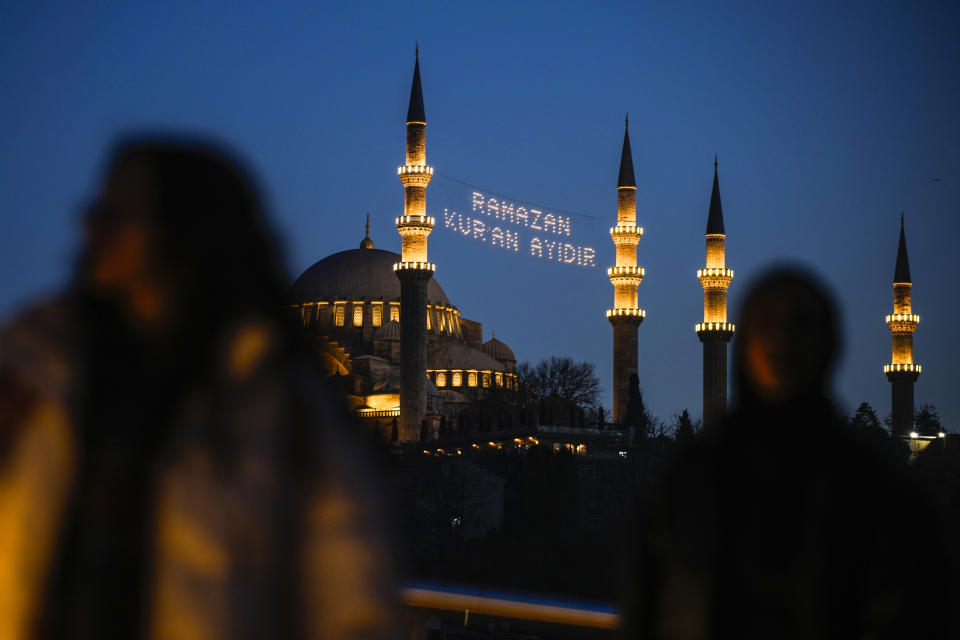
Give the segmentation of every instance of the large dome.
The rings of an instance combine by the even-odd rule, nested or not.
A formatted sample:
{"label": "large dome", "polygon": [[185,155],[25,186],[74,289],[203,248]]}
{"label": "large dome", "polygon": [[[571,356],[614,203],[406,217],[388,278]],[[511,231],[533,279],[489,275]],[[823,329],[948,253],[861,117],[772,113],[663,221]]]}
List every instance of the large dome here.
{"label": "large dome", "polygon": [[[400,301],[400,283],[393,270],[393,264],[401,260],[400,254],[384,250],[360,248],[335,253],[315,263],[301,274],[291,287],[291,303],[344,300],[385,301]],[[427,288],[427,298],[428,304],[448,307],[452,306],[443,290],[434,278],[430,278]]]}

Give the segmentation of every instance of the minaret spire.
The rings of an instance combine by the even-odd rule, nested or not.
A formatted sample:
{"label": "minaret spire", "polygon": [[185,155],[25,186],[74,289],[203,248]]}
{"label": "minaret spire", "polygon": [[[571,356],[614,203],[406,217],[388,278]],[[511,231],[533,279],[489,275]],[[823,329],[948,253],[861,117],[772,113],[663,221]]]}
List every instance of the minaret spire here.
{"label": "minaret spire", "polygon": [[623,187],[636,187],[631,149],[628,126],[628,114],[625,120],[625,129],[618,180],[618,188]]}
{"label": "minaret spire", "polygon": [[725,234],[718,176],[718,161],[715,153],[713,183],[705,235],[706,245],[706,267],[696,272],[704,291],[704,309],[703,322],[695,324],[695,330],[703,346],[703,426],[708,427],[720,420],[726,411],[727,399],[727,344],[734,333],[734,325],[727,322],[727,290],[734,276],[734,271],[725,267]]}
{"label": "minaret spire", "polygon": [[899,241],[894,278],[894,283],[911,283],[911,279],[907,249],[904,228],[904,215],[901,211],[901,219]]}
{"label": "minaret spire", "polygon": [[636,189],[628,129],[628,115],[625,119],[625,129],[617,187],[618,198],[617,225],[609,230],[616,249],[616,266],[607,269],[608,279],[614,287],[614,306],[605,313],[613,328],[613,422],[622,425],[627,418],[627,408],[630,391],[631,378],[638,375],[638,352],[637,331],[645,316],[645,311],[638,306],[637,289],[644,276],[644,269],[637,266],[637,246],[644,230],[636,225]]}
{"label": "minaret spire", "polygon": [[884,318],[891,332],[892,344],[891,363],[884,366],[884,371],[891,384],[891,406],[892,430],[894,436],[907,436],[913,431],[914,417],[914,384],[921,372],[921,366],[914,362],[913,343],[913,335],[921,318],[912,312],[912,283],[909,266],[905,236],[902,212],[898,248],[893,282],[894,298],[894,313]]}
{"label": "minaret spire", "polygon": [[415,53],[415,66],[411,89],[407,118],[407,123],[419,123],[426,124],[426,121],[419,63],[419,46],[417,42]]}
{"label": "minaret spire", "polygon": [[706,234],[725,234],[721,199],[719,186],[717,157],[715,153],[713,184],[709,208]]}

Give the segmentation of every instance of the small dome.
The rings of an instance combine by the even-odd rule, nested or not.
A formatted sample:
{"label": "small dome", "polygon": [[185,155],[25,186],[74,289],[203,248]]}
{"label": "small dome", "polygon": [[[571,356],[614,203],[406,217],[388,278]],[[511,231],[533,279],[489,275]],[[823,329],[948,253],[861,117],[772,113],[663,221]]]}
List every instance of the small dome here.
{"label": "small dome", "polygon": [[373,333],[373,341],[385,341],[400,340],[400,326],[398,322],[392,320],[385,323]]}
{"label": "small dome", "polygon": [[435,370],[483,370],[502,371],[506,370],[503,364],[480,350],[468,346],[457,344],[445,344],[432,351],[428,358],[428,369]]}
{"label": "small dome", "polygon": [[500,361],[506,360],[515,362],[516,358],[511,348],[501,341],[493,337],[482,345],[483,352],[492,357]]}

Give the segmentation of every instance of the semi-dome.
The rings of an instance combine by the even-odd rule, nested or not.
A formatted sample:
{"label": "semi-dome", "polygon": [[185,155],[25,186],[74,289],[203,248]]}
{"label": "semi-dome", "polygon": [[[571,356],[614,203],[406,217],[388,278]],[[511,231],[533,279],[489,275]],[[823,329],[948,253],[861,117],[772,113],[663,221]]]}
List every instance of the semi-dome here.
{"label": "semi-dome", "polygon": [[391,320],[385,323],[374,331],[373,336],[373,341],[385,341],[400,340],[400,327],[399,322]]}
{"label": "semi-dome", "polygon": [[482,345],[483,352],[496,359],[502,361],[506,360],[515,362],[516,358],[511,348],[501,341],[493,337]]}
{"label": "semi-dome", "polygon": [[445,344],[432,351],[428,358],[428,370],[479,370],[506,371],[505,366],[500,362],[479,350],[465,345],[457,344]]}
{"label": "semi-dome", "polygon": [[[301,274],[291,287],[291,303],[344,300],[385,301],[400,301],[400,283],[393,269],[393,265],[401,260],[401,256],[393,252],[371,248],[360,248],[335,253],[315,263]],[[443,290],[434,277],[427,284],[427,303],[433,305],[452,306]]]}

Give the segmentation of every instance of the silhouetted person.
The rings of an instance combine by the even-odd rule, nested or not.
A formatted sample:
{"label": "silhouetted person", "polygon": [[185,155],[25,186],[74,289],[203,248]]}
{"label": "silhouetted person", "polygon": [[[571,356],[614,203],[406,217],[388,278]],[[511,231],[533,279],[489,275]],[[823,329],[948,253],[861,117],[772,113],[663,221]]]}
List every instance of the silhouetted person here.
{"label": "silhouetted person", "polygon": [[829,399],[831,377],[839,344],[837,312],[827,292],[802,272],[781,269],[766,276],[751,289],[742,307],[735,344],[737,407],[722,425],[702,431],[665,464],[645,512],[636,577],[637,591],[628,609],[634,635],[644,638],[865,638],[944,637],[948,598],[942,530],[927,500],[904,471],[864,443],[845,427]]}
{"label": "silhouetted person", "polygon": [[393,632],[391,572],[371,481],[339,401],[320,384],[321,372],[283,317],[286,277],[252,182],[238,163],[213,147],[189,141],[138,139],[117,146],[101,189],[85,220],[86,238],[72,287],[60,300],[27,311],[0,334],[0,401],[13,397],[19,409],[4,429],[0,457],[0,502],[5,520],[0,535],[0,637],[101,638],[160,638],[387,637]]}

